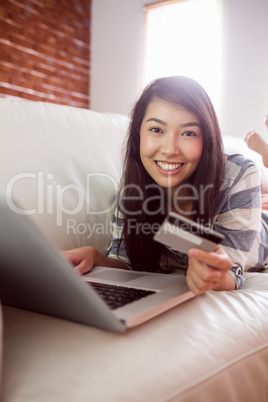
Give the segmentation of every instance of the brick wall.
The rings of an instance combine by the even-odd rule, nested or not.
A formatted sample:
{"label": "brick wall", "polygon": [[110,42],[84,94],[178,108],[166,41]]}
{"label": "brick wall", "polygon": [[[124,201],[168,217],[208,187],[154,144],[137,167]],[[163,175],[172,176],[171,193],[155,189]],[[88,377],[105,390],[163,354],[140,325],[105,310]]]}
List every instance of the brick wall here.
{"label": "brick wall", "polygon": [[90,40],[90,12],[91,0],[1,0],[0,5],[0,97],[18,97],[33,100],[38,100],[87,108],[89,107],[89,92],[90,58],[89,46]]}

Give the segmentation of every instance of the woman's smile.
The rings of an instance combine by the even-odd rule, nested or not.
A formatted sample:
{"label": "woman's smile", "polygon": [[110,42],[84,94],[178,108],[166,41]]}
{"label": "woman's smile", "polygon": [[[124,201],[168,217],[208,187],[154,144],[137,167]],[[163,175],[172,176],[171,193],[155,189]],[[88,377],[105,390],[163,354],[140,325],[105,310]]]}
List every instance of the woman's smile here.
{"label": "woman's smile", "polygon": [[162,172],[164,174],[175,174],[181,169],[184,164],[182,163],[175,163],[163,161],[156,161],[156,163],[161,173]]}

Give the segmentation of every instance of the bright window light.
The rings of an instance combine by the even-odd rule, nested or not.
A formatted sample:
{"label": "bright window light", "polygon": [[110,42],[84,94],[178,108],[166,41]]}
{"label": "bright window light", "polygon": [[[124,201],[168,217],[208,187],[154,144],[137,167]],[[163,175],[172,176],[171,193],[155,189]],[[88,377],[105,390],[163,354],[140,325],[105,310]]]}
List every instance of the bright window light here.
{"label": "bright window light", "polygon": [[219,109],[219,101],[221,77],[221,26],[219,5],[217,0],[185,0],[175,1],[173,0],[149,5],[145,7],[145,31],[144,46],[143,87],[154,79],[165,76],[178,75],[183,75],[188,76],[196,80],[205,88],[212,100],[216,110]]}

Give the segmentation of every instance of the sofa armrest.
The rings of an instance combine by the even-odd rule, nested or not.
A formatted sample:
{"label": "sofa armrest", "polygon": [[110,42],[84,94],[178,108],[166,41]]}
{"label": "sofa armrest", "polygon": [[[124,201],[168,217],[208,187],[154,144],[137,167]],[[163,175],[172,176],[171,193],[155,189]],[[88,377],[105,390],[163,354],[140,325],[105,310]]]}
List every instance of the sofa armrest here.
{"label": "sofa armrest", "polygon": [[[89,110],[54,104],[11,99],[0,99],[0,117],[2,129],[1,134],[1,164],[6,167],[0,171],[0,187],[6,194],[10,207],[20,213],[29,215],[48,237],[61,249],[66,249],[89,245],[96,247],[103,254],[109,244],[113,211],[120,175],[122,147],[127,130],[128,118],[119,114],[100,113]],[[19,204],[19,208],[14,207],[13,199]]]}

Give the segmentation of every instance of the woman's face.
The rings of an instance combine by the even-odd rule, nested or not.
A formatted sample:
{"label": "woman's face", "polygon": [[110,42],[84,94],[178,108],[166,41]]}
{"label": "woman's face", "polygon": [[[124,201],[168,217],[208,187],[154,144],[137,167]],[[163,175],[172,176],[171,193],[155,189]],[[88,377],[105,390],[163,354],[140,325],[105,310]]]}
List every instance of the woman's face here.
{"label": "woman's face", "polygon": [[174,187],[187,182],[188,179],[197,168],[202,153],[203,143],[202,132],[199,119],[192,113],[179,105],[175,107],[171,104],[159,99],[151,101],[142,122],[140,132],[140,155],[142,163],[149,175],[153,178],[156,183],[165,188]]}

